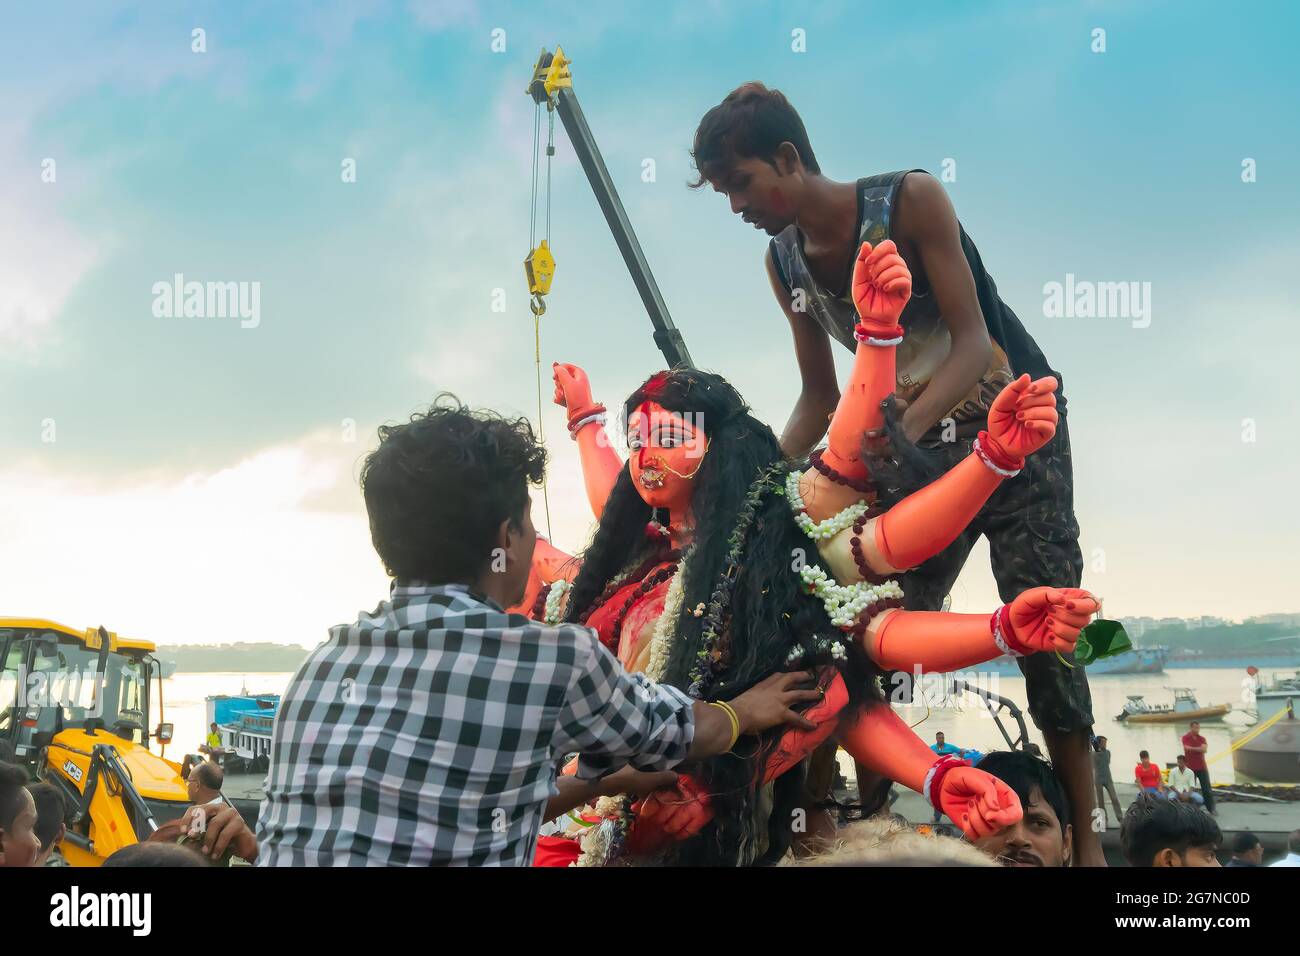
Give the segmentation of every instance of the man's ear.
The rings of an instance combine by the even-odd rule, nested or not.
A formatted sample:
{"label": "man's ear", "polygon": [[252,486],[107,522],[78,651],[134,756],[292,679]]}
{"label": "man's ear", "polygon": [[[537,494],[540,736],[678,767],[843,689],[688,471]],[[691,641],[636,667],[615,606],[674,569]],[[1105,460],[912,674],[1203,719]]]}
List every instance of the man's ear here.
{"label": "man's ear", "polygon": [[508,518],[499,525],[491,558],[490,567],[493,572],[500,573],[506,570],[513,551],[517,546],[521,529]]}
{"label": "man's ear", "polygon": [[775,159],[778,174],[782,176],[789,176],[798,169],[801,161],[797,148],[790,141],[784,141],[777,148]]}
{"label": "man's ear", "polygon": [[1182,866],[1182,861],[1178,854],[1171,848],[1164,848],[1156,852],[1152,862],[1153,867],[1162,867],[1169,868]]}
{"label": "man's ear", "polygon": [[1073,829],[1072,824],[1067,824],[1064,831],[1063,848],[1063,862],[1065,866],[1069,866],[1072,858],[1072,843]]}

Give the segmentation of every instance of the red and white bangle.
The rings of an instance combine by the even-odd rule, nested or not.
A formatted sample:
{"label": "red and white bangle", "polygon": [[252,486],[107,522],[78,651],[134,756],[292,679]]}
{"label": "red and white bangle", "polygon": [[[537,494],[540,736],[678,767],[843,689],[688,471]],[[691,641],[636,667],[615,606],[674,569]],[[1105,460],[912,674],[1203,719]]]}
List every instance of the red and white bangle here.
{"label": "red and white bangle", "polygon": [[586,425],[593,422],[597,422],[603,427],[606,423],[606,414],[603,412],[595,412],[579,419],[569,425],[569,429],[571,439],[576,441],[578,432]]}
{"label": "red and white bangle", "polygon": [[890,336],[886,338],[859,322],[855,325],[854,332],[855,341],[864,342],[871,346],[880,347],[896,346],[903,341],[903,330],[900,325],[882,334]]}
{"label": "red and white bangle", "polygon": [[1024,459],[1014,460],[1006,457],[989,438],[987,431],[981,431],[972,445],[972,452],[992,471],[1002,477],[1007,478],[1013,477],[1018,474],[1024,465]]}
{"label": "red and white bangle", "polygon": [[1012,657],[1023,657],[1033,652],[1031,648],[1024,645],[1016,639],[1010,622],[1010,605],[1004,605],[993,613],[990,619],[990,630],[994,643],[1003,654]]}
{"label": "red and white bangle", "polygon": [[928,769],[923,785],[922,794],[935,810],[943,811],[939,802],[938,797],[942,790],[942,780],[953,768],[972,766],[970,761],[950,754],[941,757]]}
{"label": "red and white bangle", "polygon": [[606,421],[605,414],[607,410],[603,404],[595,403],[587,407],[571,412],[568,424],[571,439],[576,440],[577,432],[588,423],[598,422],[603,426]]}

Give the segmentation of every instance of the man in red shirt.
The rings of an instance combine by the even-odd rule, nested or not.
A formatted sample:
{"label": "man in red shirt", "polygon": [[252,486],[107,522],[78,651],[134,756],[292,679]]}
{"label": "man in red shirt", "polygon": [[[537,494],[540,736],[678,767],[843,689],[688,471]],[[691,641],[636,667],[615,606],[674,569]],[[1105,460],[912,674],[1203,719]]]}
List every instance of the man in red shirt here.
{"label": "man in red shirt", "polygon": [[1135,768],[1135,779],[1141,792],[1151,792],[1162,795],[1165,791],[1160,769],[1156,764],[1150,762],[1148,751],[1142,750],[1139,755],[1140,761]]}
{"label": "man in red shirt", "polygon": [[1205,808],[1211,813],[1215,813],[1213,794],[1205,757],[1208,747],[1206,739],[1200,735],[1200,722],[1193,721],[1190,725],[1189,732],[1181,737],[1188,769],[1192,770],[1200,785],[1200,790],[1205,802]]}

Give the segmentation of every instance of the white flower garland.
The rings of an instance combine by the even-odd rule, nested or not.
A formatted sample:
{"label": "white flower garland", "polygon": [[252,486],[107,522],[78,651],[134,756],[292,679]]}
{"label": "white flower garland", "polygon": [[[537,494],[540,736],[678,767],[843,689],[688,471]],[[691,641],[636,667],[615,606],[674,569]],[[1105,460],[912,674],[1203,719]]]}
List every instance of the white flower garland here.
{"label": "white flower garland", "polygon": [[550,626],[560,623],[563,611],[565,596],[571,589],[571,583],[563,578],[559,578],[552,583],[545,600],[543,621]]}
{"label": "white flower garland", "polygon": [[684,571],[685,562],[683,561],[674,575],[665,596],[664,608],[652,633],[649,659],[644,673],[651,680],[658,682],[664,678],[673,646],[676,640],[676,622],[684,597]]}
{"label": "white flower garland", "polygon": [[602,797],[597,800],[595,806],[595,814],[602,817],[599,824],[589,827],[580,839],[581,853],[578,859],[571,865],[581,867],[603,866],[607,863],[616,828],[627,811],[625,795],[616,797]]}
{"label": "white flower garland", "polygon": [[[625,794],[617,797],[602,797],[590,808],[593,814],[602,818],[600,824],[590,827],[580,838],[581,854],[572,866],[585,867],[606,865],[616,826],[620,825],[628,810]],[[644,672],[649,679],[659,682],[665,673],[676,636],[675,623],[684,598],[683,589],[685,560],[672,578],[665,596],[664,608],[656,623],[651,640],[649,660]]]}
{"label": "white flower garland", "polygon": [[[805,565],[798,570],[802,580],[823,603],[831,623],[843,630],[851,629],[863,611],[877,601],[903,598],[902,588],[893,579],[880,584],[858,581],[845,585],[839,584],[818,565]],[[784,491],[798,525],[814,541],[830,539],[853,524],[869,507],[866,502],[860,501],[850,505],[837,514],[820,522],[814,522],[806,513],[806,506],[799,492],[800,472],[793,470],[787,474]],[[791,663],[803,655],[802,648],[794,648],[791,652]]]}
{"label": "white flower garland", "polygon": [[[847,660],[847,651],[843,643],[839,641],[832,641],[825,638],[819,638],[814,645],[814,649],[821,653],[829,652],[833,660],[842,662]],[[805,649],[799,645],[795,645],[788,654],[786,660],[787,665],[797,665],[805,655]]]}
{"label": "white flower garland", "polygon": [[856,520],[868,511],[869,505],[864,501],[859,501],[849,505],[838,513],[820,522],[814,522],[806,513],[806,506],[799,492],[800,472],[793,470],[786,475],[785,494],[793,512],[796,523],[812,540],[829,540],[842,531],[852,526]]}
{"label": "white flower garland", "polygon": [[904,595],[901,588],[895,581],[890,580],[878,585],[863,581],[854,582],[848,585],[840,585],[818,565],[805,565],[799,572],[801,579],[823,603],[832,624],[843,629],[851,628],[865,609],[875,602],[891,598],[900,598]]}

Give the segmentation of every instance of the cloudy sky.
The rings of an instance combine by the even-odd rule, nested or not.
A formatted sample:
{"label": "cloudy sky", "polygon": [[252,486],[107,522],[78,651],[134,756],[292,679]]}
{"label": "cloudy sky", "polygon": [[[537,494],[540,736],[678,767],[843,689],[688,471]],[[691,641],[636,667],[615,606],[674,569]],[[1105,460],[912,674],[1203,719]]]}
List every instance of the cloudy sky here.
{"label": "cloudy sky", "polygon": [[[105,626],[164,643],[263,640],[308,644],[387,593],[382,569],[370,548],[355,475],[381,421],[400,419],[446,388],[470,403],[538,417],[532,329],[520,264],[528,249],[533,105],[523,92],[540,46],[565,45],[583,107],[674,317],[699,365],[724,373],[779,431],[799,390],[788,329],[760,270],[765,238],[732,216],[723,197],[688,190],[688,147],[698,118],[739,82],[757,78],[786,92],[802,114],[825,173],[840,180],[911,166],[957,173],[945,186],[999,287],[1066,379],[1088,585],[1105,597],[1108,615],[1241,616],[1300,608],[1294,584],[1300,532],[1295,388],[1300,144],[1294,13],[1286,3],[933,4],[706,2],[613,5],[363,0],[351,2],[6,4],[0,25],[0,612]],[[542,330],[542,360],[584,364],[598,398],[613,406],[660,363],[642,307],[559,124],[551,231],[559,268]],[[260,321],[156,315],[154,287],[179,273],[188,280],[260,283]],[[573,451],[548,390],[541,416],[555,459],[547,494],[556,544],[580,548],[591,525]],[[1150,320],[1049,316],[1043,287],[1066,279],[1150,283]],[[985,610],[997,602],[982,547],[953,592],[957,610]]]}

